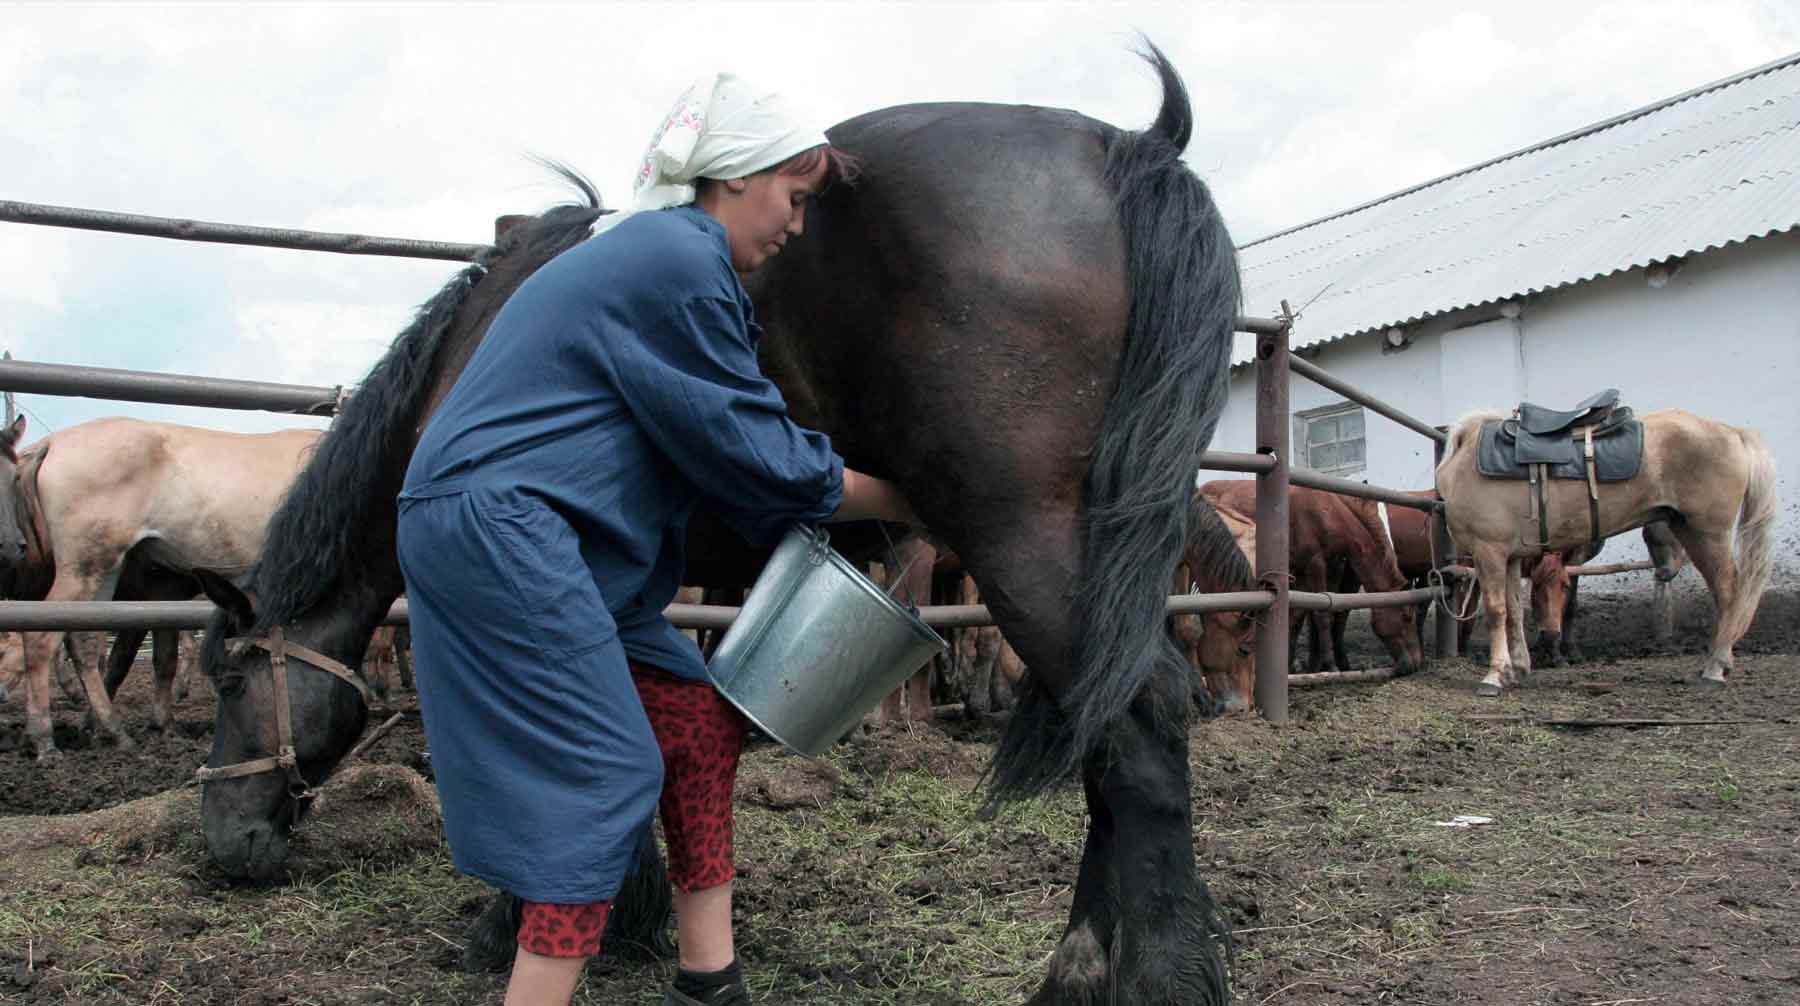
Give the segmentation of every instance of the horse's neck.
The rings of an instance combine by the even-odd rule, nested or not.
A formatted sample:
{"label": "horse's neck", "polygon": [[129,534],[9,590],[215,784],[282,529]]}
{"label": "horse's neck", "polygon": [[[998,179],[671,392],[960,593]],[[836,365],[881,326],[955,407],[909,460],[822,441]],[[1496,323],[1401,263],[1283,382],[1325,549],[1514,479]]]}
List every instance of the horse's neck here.
{"label": "horse's neck", "polygon": [[1359,581],[1367,588],[1383,590],[1397,590],[1405,587],[1405,579],[1398,566],[1398,560],[1387,527],[1383,525],[1373,503],[1347,505],[1367,540],[1356,542],[1350,552],[1350,561]]}
{"label": "horse's neck", "polygon": [[335,659],[352,668],[359,668],[370,642],[400,591],[379,591],[364,587],[340,590],[289,625],[285,631],[288,638]]}

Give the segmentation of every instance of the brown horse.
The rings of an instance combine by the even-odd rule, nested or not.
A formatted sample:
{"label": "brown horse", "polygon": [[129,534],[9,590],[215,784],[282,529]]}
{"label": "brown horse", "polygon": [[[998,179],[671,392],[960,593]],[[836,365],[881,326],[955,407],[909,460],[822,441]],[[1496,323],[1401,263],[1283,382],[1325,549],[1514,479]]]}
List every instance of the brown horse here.
{"label": "brown horse", "polygon": [[1598,528],[1591,525],[1588,483],[1578,480],[1552,480],[1546,488],[1547,504],[1534,521],[1521,518],[1535,511],[1527,482],[1484,478],[1476,468],[1476,445],[1483,423],[1507,418],[1501,411],[1482,411],[1463,416],[1451,429],[1445,457],[1436,471],[1437,488],[1446,501],[1451,532],[1459,547],[1473,554],[1481,585],[1490,638],[1489,671],[1478,687],[1478,694],[1495,695],[1530,672],[1530,655],[1524,634],[1525,607],[1517,591],[1524,563],[1541,555],[1540,538],[1547,538],[1550,550],[1562,550],[1664,519],[1713,592],[1718,614],[1709,655],[1695,682],[1708,686],[1723,686],[1734,663],[1733,647],[1749,628],[1772,565],[1777,502],[1774,460],[1758,434],[1676,409],[1664,409],[1642,415],[1643,458],[1635,478],[1598,484]]}
{"label": "brown horse", "polygon": [[[44,545],[39,551],[53,571],[43,599],[54,601],[112,600],[130,554],[181,575],[199,566],[234,576],[247,573],[261,550],[266,522],[321,435],[318,430],[300,429],[260,435],[246,435],[123,418],[103,418],[66,428],[40,440],[20,461],[15,493],[0,493],[11,505],[34,512],[33,526],[42,526]],[[23,633],[23,645],[0,662],[0,679],[24,678],[26,729],[40,761],[56,756],[49,706],[51,660],[64,636],[61,632]],[[96,667],[86,667],[81,675],[94,720],[123,747],[132,743],[118,721]]]}
{"label": "brown horse", "polygon": [[[1406,582],[1396,562],[1394,548],[1375,502],[1306,487],[1290,486],[1290,569],[1296,591],[1326,591],[1342,584],[1344,575],[1354,575],[1356,584],[1373,591],[1405,590]],[[1370,608],[1371,626],[1389,651],[1399,674],[1411,674],[1423,665],[1416,611],[1411,607]],[[1199,493],[1216,506],[1222,504],[1243,513],[1254,513],[1256,487],[1254,480],[1219,480],[1203,484]],[[1327,640],[1331,628],[1328,612],[1295,612],[1291,620],[1290,640],[1296,640],[1304,619],[1311,617],[1315,641]],[[1317,672],[1329,666],[1328,647],[1316,642],[1309,657],[1308,672]]]}
{"label": "brown horse", "polygon": [[[1410,587],[1430,586],[1432,569],[1454,560],[1454,555],[1439,555],[1433,539],[1432,516],[1429,512],[1408,507],[1377,504],[1377,509],[1385,518],[1397,565]],[[1453,612],[1462,612],[1474,587],[1472,580],[1465,577],[1446,580],[1451,592],[1447,602]],[[1331,617],[1332,651],[1341,666],[1345,662],[1343,641],[1348,619],[1348,612],[1334,612]],[[1432,602],[1425,602],[1415,609],[1420,652],[1424,651],[1424,632]],[[1360,586],[1352,570],[1346,564],[1334,589],[1343,592],[1355,592]],[[1472,627],[1472,619],[1463,619],[1457,624],[1457,649],[1464,652]],[[1438,499],[1435,489],[1409,490],[1407,494],[1425,499]]]}
{"label": "brown horse", "polygon": [[[1195,697],[1207,699],[1225,713],[1249,710],[1254,702],[1255,663],[1254,648],[1257,616],[1247,611],[1172,615],[1171,630],[1185,652],[1206,695]],[[1213,593],[1255,590],[1254,564],[1256,528],[1252,517],[1223,502],[1213,502],[1212,507],[1230,530],[1237,554],[1218,561],[1202,553],[1211,546],[1210,538],[1192,541],[1175,573],[1173,593]]]}
{"label": "brown horse", "polygon": [[[1540,663],[1558,666],[1583,659],[1577,639],[1578,594],[1580,578],[1568,575],[1567,568],[1593,561],[1601,552],[1588,543],[1573,549],[1543,554],[1531,571],[1531,605],[1537,636],[1534,658]],[[1642,527],[1642,536],[1655,568],[1656,597],[1653,602],[1659,641],[1663,638],[1668,601],[1667,584],[1676,577],[1689,561],[1678,539],[1665,521],[1655,521]]]}
{"label": "brown horse", "polygon": [[[955,674],[967,717],[978,718],[1009,709],[1014,703],[1026,669],[1014,648],[996,625],[957,629],[954,648]],[[981,604],[979,591],[972,577],[961,575],[957,582],[957,594],[953,603],[966,605]]]}
{"label": "brown horse", "polygon": [[[1192,480],[1223,408],[1239,291],[1234,245],[1206,188],[1180,160],[1192,132],[1192,109],[1173,66],[1155,55],[1164,101],[1152,127],[1131,133],[1064,110],[965,103],[904,106],[861,115],[827,134],[865,165],[857,187],[832,189],[807,208],[805,231],[747,285],[763,327],[758,356],[799,423],[826,432],[849,466],[894,481],[934,535],[959,554],[1030,671],[995,757],[990,792],[995,801],[1028,797],[1080,776],[1089,828],[1065,930],[1033,1002],[1167,1006],[1228,1000],[1225,926],[1196,869],[1188,755],[1188,667],[1165,630],[1165,588],[1193,525]],[[437,293],[359,387],[270,526],[269,545],[245,594],[223,579],[203,578],[222,611],[207,633],[202,662],[221,694],[208,768],[251,767],[205,783],[201,808],[208,851],[228,874],[263,879],[279,870],[306,797],[353,747],[368,718],[357,689],[323,664],[289,660],[280,706],[268,650],[296,644],[351,668],[403,583],[395,556],[396,496],[417,437],[514,289],[544,262],[586,236],[599,211],[589,188],[589,205],[559,208],[518,229]],[[698,515],[688,531],[688,580],[710,586],[749,582],[762,556]],[[291,775],[275,757],[275,709],[288,714],[295,751]],[[851,557],[868,559],[872,528],[833,534]]]}

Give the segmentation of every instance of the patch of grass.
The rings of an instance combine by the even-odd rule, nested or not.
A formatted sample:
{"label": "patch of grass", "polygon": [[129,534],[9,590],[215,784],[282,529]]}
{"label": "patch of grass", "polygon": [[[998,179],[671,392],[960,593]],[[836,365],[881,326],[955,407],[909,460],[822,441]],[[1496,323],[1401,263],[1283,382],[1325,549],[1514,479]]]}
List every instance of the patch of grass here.
{"label": "patch of grass", "polygon": [[1470,890],[1473,886],[1469,880],[1457,872],[1446,869],[1430,869],[1414,873],[1415,883],[1425,891],[1435,893],[1460,893]]}

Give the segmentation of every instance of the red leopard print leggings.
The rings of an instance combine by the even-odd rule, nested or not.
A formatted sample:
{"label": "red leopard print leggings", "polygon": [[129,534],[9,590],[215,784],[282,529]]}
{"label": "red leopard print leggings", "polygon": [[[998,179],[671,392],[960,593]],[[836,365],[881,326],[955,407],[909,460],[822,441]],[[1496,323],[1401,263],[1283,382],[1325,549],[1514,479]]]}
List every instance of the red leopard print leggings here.
{"label": "red leopard print leggings", "polygon": [[[631,673],[660,748],[664,764],[664,783],[659,806],[667,846],[670,883],[684,893],[723,885],[734,877],[732,794],[745,732],[745,720],[709,683],[687,679],[632,661]],[[597,955],[611,902],[568,905],[524,901],[517,945],[529,952],[552,958]]]}

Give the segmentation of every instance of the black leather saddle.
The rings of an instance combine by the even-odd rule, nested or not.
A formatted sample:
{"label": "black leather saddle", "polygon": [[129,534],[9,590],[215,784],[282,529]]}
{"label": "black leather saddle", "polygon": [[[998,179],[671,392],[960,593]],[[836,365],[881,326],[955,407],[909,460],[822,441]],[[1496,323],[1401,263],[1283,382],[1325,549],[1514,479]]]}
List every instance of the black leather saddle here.
{"label": "black leather saddle", "polygon": [[[1625,481],[1635,477],[1641,466],[1643,442],[1642,426],[1630,408],[1618,405],[1618,389],[1609,389],[1590,397],[1571,410],[1555,410],[1523,402],[1510,420],[1484,422],[1478,447],[1478,472],[1489,478],[1530,480],[1532,466],[1543,465],[1541,477],[1602,482]],[[1593,453],[1593,471],[1587,465],[1590,441]]]}
{"label": "black leather saddle", "polygon": [[1484,422],[1477,446],[1477,471],[1484,477],[1532,482],[1535,491],[1529,520],[1536,521],[1540,545],[1548,546],[1547,496],[1546,484],[1551,478],[1586,481],[1593,541],[1601,540],[1598,509],[1599,483],[1634,479],[1641,467],[1644,442],[1642,423],[1634,418],[1631,408],[1618,405],[1619,391],[1611,388],[1593,395],[1570,410],[1556,410],[1521,402],[1511,419]]}

